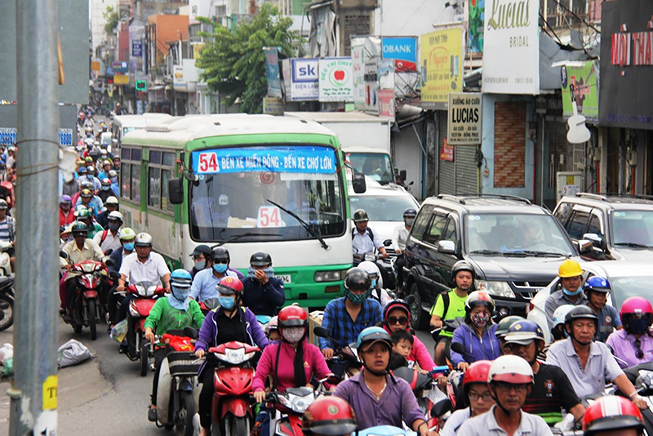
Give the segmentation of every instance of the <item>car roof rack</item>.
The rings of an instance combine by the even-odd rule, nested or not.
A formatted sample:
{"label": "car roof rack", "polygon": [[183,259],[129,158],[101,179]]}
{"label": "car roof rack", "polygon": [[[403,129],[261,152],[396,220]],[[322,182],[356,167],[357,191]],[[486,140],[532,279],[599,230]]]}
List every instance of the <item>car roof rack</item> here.
{"label": "car roof rack", "polygon": [[465,200],[464,199],[454,195],[448,194],[438,194],[437,197],[439,199],[447,200],[455,202],[457,202],[464,205],[465,204]]}
{"label": "car roof rack", "polygon": [[438,194],[437,198],[441,199],[446,200],[457,202],[464,205],[466,204],[465,199],[484,198],[496,198],[501,199],[512,200],[522,202],[531,206],[532,202],[525,198],[513,195],[503,194],[486,194],[468,195],[461,197],[455,195],[447,194]]}
{"label": "car roof rack", "polygon": [[614,197],[629,198],[649,200],[653,200],[653,196],[649,195],[638,194],[622,193],[623,194],[616,193],[599,193],[599,194],[579,192],[580,193],[576,193],[576,197],[584,197],[591,198],[607,202],[609,201],[609,197]]}
{"label": "car roof rack", "polygon": [[606,196],[601,194],[588,193],[584,192],[577,192],[579,193],[575,193],[576,197],[585,197],[598,200],[607,202],[608,200]]}

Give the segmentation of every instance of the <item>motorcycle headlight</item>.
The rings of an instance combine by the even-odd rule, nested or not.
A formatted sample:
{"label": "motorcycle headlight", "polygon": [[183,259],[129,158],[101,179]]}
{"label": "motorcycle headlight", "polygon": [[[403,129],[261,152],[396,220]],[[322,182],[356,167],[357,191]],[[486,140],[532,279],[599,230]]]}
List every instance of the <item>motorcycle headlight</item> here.
{"label": "motorcycle headlight", "polygon": [[476,280],[475,284],[476,286],[476,290],[488,292],[490,295],[503,297],[508,298],[515,298],[515,295],[513,291],[510,287],[508,283],[504,282],[477,280]]}
{"label": "motorcycle headlight", "polygon": [[317,271],[314,276],[314,282],[327,282],[340,281],[342,278],[341,271],[336,270],[334,271]]}
{"label": "motorcycle headlight", "polygon": [[373,253],[369,252],[364,254],[364,261],[376,262],[376,257]]}
{"label": "motorcycle headlight", "polygon": [[249,360],[254,356],[254,352],[246,353],[244,348],[237,349],[226,349],[224,353],[216,353],[216,357],[221,360],[230,364],[236,365],[240,364]]}
{"label": "motorcycle headlight", "polygon": [[313,403],[314,399],[314,394],[312,393],[303,396],[299,396],[288,393],[288,400],[289,408],[293,410],[294,412],[298,413],[303,414],[309,406]]}
{"label": "motorcycle headlight", "polygon": [[87,263],[89,264],[83,264],[82,266],[82,270],[87,273],[90,273],[94,271],[95,269],[95,264],[91,263]]}

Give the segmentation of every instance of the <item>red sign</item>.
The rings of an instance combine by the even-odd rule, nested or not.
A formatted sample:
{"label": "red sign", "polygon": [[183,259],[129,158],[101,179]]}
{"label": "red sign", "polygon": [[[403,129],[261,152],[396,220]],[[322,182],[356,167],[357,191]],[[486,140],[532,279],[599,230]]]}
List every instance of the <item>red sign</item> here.
{"label": "red sign", "polygon": [[453,162],[454,160],[454,147],[450,145],[448,145],[447,140],[447,138],[444,138],[443,142],[442,151],[440,156],[440,160],[448,161]]}
{"label": "red sign", "polygon": [[394,90],[377,90],[378,107],[379,111],[378,115],[384,117],[391,117],[394,121],[395,113],[395,105]]}

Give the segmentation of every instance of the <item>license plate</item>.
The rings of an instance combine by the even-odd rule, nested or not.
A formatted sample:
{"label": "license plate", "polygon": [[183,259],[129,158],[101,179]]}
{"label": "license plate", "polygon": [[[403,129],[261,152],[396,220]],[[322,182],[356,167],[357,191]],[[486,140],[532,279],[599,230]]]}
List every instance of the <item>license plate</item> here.
{"label": "license plate", "polygon": [[284,284],[290,284],[291,282],[291,275],[276,275],[274,276],[280,279],[281,279]]}

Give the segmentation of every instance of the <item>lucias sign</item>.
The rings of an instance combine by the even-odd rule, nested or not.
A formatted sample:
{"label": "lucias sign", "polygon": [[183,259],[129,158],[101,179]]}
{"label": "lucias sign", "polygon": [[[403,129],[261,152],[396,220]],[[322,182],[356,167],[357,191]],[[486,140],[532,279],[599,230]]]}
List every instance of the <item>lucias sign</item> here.
{"label": "lucias sign", "polygon": [[254,147],[230,148],[196,151],[192,153],[192,169],[197,174],[215,174],[257,172],[292,173],[325,174],[334,174],[336,170],[336,162],[334,150],[330,148],[316,146],[308,147]]}

